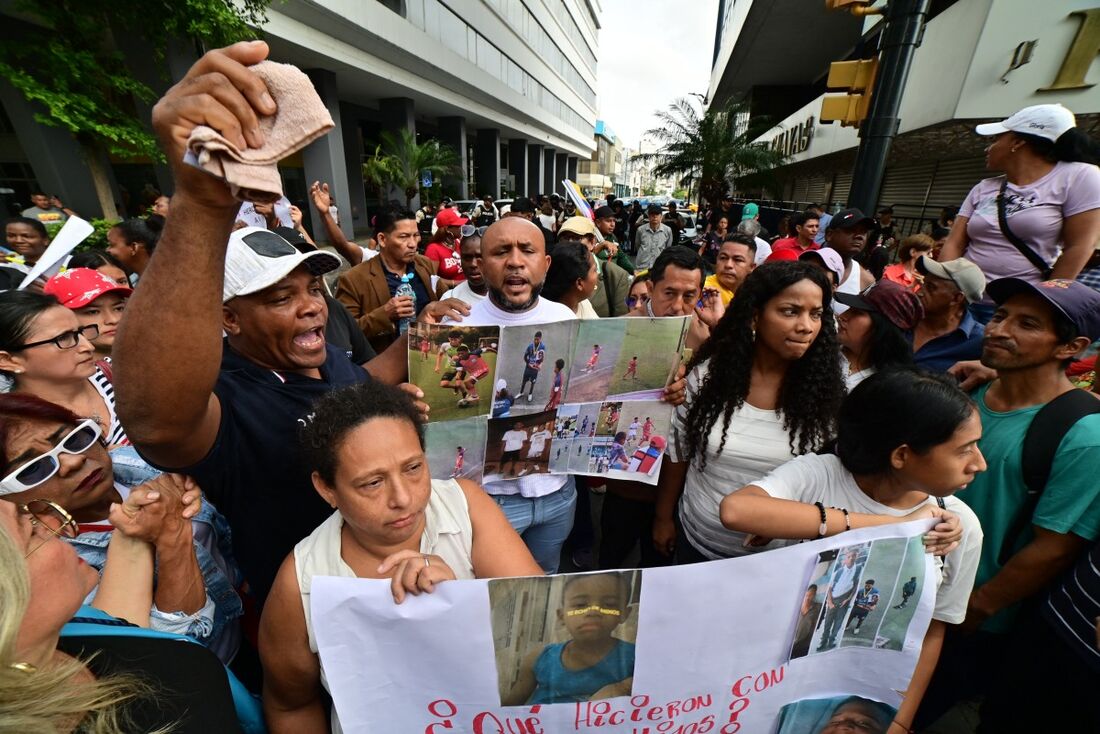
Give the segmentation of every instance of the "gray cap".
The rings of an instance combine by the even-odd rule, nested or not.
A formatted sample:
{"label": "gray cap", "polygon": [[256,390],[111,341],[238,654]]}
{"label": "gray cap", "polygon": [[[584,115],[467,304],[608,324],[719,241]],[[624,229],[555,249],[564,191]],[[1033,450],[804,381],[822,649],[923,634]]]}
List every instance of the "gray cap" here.
{"label": "gray cap", "polygon": [[980,268],[971,261],[961,258],[944,262],[939,262],[926,256],[921,256],[916,263],[916,268],[920,273],[952,281],[959,289],[970,303],[975,303],[981,301],[986,287],[986,278]]}

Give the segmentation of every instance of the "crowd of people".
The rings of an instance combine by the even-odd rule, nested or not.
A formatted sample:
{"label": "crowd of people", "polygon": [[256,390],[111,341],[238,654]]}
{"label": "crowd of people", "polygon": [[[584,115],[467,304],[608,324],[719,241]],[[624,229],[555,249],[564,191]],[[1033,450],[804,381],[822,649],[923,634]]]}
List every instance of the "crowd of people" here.
{"label": "crowd of people", "polygon": [[[1100,180],[1096,147],[1059,105],[1041,105],[976,130],[989,137],[988,164],[1001,175],[977,183],[957,213],[946,211],[928,235],[898,236],[887,208],[870,217],[854,209],[794,211],[769,238],[756,205],[725,197],[700,213],[701,235],[686,241],[677,208],[597,201],[590,220],[566,196],[517,197],[504,212],[487,194],[467,217],[452,206],[377,212],[367,246],[348,239],[336,220],[327,183],[311,186],[315,234],[294,217],[294,227],[234,226],[240,204],[224,181],[183,163],[187,135],[199,124],[242,131],[278,110],[248,66],[267,57],[260,41],[209,52],[155,106],[152,116],[177,187],[149,216],[112,227],[107,250],[81,252],[47,282],[17,287],[49,243],[44,223],[73,213],[45,195],[5,226],[10,280],[0,298],[0,731],[339,731],[310,617],[310,584],[315,575],[386,579],[396,605],[450,580],[683,564],[743,556],[864,527],[925,519],[924,545],[939,567],[937,602],[905,700],[893,719],[875,714],[865,730],[885,734],[919,731],[961,700],[982,696],[978,732],[1100,730],[1094,694],[1100,684],[1100,399],[1095,395],[1093,342],[1100,340],[1100,296],[1088,275],[1100,238]],[[406,380],[409,324],[519,325],[615,317],[688,317],[687,361],[663,391],[675,414],[658,484],[535,473],[487,483],[432,477],[426,456],[423,394]],[[820,649],[828,649],[846,624],[858,631],[879,601],[874,580],[863,589],[815,588],[828,607]],[[518,703],[530,702],[531,681],[512,690]]]}

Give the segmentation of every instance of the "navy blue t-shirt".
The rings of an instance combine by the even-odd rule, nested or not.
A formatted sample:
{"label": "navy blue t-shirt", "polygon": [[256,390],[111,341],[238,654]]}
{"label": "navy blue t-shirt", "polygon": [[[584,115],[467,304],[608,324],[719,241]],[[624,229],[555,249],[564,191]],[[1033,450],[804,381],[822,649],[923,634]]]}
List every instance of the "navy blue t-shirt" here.
{"label": "navy blue t-shirt", "polygon": [[[422,280],[416,276],[413,266],[409,264],[406,273],[414,275],[409,282],[414,292],[416,300],[416,311],[417,315],[431,300]],[[401,281],[401,277],[389,271],[388,268],[383,267],[389,290],[391,296],[396,295],[396,290]]]}
{"label": "navy blue t-shirt", "polygon": [[192,476],[231,525],[234,554],[250,586],[262,604],[273,583],[279,567],[296,543],[308,535],[332,514],[332,508],[319,497],[311,482],[311,470],[300,457],[298,432],[315,401],[332,390],[369,381],[368,373],[333,345],[326,345],[327,355],[319,380],[292,373],[279,373],[256,365],[225,345],[221,369],[214,391],[221,403],[221,421],[214,445],[203,459],[191,466],[170,470]]}

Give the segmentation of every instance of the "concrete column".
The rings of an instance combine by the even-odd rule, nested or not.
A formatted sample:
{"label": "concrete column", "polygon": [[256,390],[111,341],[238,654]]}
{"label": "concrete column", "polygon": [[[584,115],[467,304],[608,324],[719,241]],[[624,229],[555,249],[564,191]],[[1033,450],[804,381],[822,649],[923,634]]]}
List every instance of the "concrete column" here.
{"label": "concrete column", "polygon": [[[341,103],[339,107],[346,169],[348,198],[350,203],[348,211],[342,214],[341,219],[348,219],[354,232],[369,229],[365,185],[362,173],[362,163],[364,151],[363,138],[359,120],[359,115],[353,105]],[[313,182],[309,179],[307,186]]]}
{"label": "concrete column", "polygon": [[564,153],[557,153],[555,156],[555,165],[556,173],[554,185],[554,190],[560,194],[565,196],[565,189],[560,180],[568,177],[567,164],[568,154]]}
{"label": "concrete column", "polygon": [[[57,195],[67,207],[74,209],[84,220],[103,216],[93,181],[84,157],[85,152],[69,132],[60,128],[40,124],[34,118],[35,112],[41,109],[27,101],[20,92],[4,80],[0,80],[0,101],[12,124],[16,136],[38,183],[44,193]],[[121,207],[121,197],[105,153],[102,160],[110,179],[116,205]],[[31,207],[29,199],[22,203],[24,208]]]}
{"label": "concrete column", "polygon": [[[347,165],[344,147],[344,136],[335,76],[333,72],[321,69],[311,69],[306,72],[335,123],[335,128],[302,150],[305,179],[311,183],[316,180],[328,183],[335,196],[335,203],[339,211],[340,229],[347,238],[353,238],[352,216]],[[313,234],[320,239],[325,239],[323,228],[315,227]]]}
{"label": "concrete column", "polygon": [[575,183],[577,179],[578,160],[580,160],[575,156],[568,156],[567,161],[567,178]]}
{"label": "concrete column", "polygon": [[458,164],[462,173],[443,177],[444,193],[458,199],[470,199],[467,175],[469,165],[466,126],[465,118],[460,116],[439,118],[439,137],[440,141],[454,150],[458,156]]}
{"label": "concrete column", "polygon": [[540,144],[529,143],[527,148],[528,160],[528,195],[534,197],[538,194],[543,192],[543,166],[544,162],[543,151],[543,146]]}
{"label": "concrete column", "polygon": [[475,144],[474,159],[474,175],[476,183],[476,190],[474,198],[480,199],[486,194],[491,194],[495,199],[500,198],[500,129],[487,128],[478,130]]}
{"label": "concrete column", "polygon": [[509,139],[508,166],[509,175],[513,177],[517,196],[529,196],[527,169],[528,160],[526,139]]}
{"label": "concrete column", "polygon": [[543,191],[548,195],[556,191],[558,187],[558,179],[556,167],[556,154],[555,149],[551,148],[544,149],[544,176]]}
{"label": "concrete column", "polygon": [[[415,109],[413,100],[408,98],[389,98],[380,100],[379,106],[382,130],[400,134],[400,130],[406,129],[415,134],[416,130],[415,119]],[[405,197],[404,192],[392,186],[387,198],[398,202],[403,208],[405,205]],[[415,195],[409,204],[410,209],[415,210],[420,206],[419,195]]]}

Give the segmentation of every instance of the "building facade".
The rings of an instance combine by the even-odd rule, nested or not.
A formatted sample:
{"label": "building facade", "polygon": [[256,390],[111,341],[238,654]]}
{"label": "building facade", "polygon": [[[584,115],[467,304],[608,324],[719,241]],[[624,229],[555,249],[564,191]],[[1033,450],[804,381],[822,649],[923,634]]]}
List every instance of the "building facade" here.
{"label": "building facade", "polygon": [[[1093,0],[933,0],[921,44],[916,50],[900,109],[900,129],[889,156],[878,206],[893,205],[896,217],[914,223],[937,217],[942,207],[959,206],[975,182],[995,174],[984,169],[984,148],[989,142],[972,132],[977,123],[1006,117],[1024,106],[1059,102],[1076,113],[1078,125],[1095,136],[1100,130],[1100,2]],[[857,129],[818,121],[830,62],[873,57],[882,27],[878,15],[862,20],[845,13],[825,11],[823,2],[808,5],[792,0],[722,0],[710,89],[711,103],[734,99],[747,100],[753,116],[765,116],[779,122],[757,140],[785,151],[789,161],[775,172],[776,184],[763,191],[743,192],[798,208],[810,202],[844,205],[851,183],[851,173],[859,140]],[[775,22],[785,18],[815,31],[798,36],[799,54],[765,54]]]}
{"label": "building facade", "polygon": [[604,120],[597,120],[594,130],[594,138],[595,146],[590,159],[580,161],[576,181],[585,195],[591,198],[602,198],[611,193],[618,195],[622,187],[620,182],[623,160],[623,147],[611,128]]}
{"label": "building facade", "polygon": [[[596,146],[591,134],[595,124],[600,0],[288,0],[270,5],[263,31],[273,59],[305,69],[337,124],[331,133],[280,164],[287,196],[306,212],[308,183],[326,180],[334,190],[346,232],[368,228],[369,210],[388,198],[365,187],[360,168],[365,155],[373,154],[381,131],[408,129],[420,137],[435,137],[458,152],[464,174],[446,178],[432,191],[432,199],[446,194],[456,198],[558,190],[561,178],[576,177],[578,161],[591,159]],[[34,109],[9,85],[0,83],[0,184],[10,205],[27,201],[31,188],[43,188],[86,216],[95,216],[99,207],[77,145],[66,133],[34,122]],[[127,212],[135,214],[152,191],[172,192],[167,169],[150,163],[112,160],[111,170],[118,201]],[[152,73],[148,83],[160,91],[181,77],[197,55],[184,51],[170,59],[168,78]],[[8,18],[6,34],[18,33],[23,20]]]}

